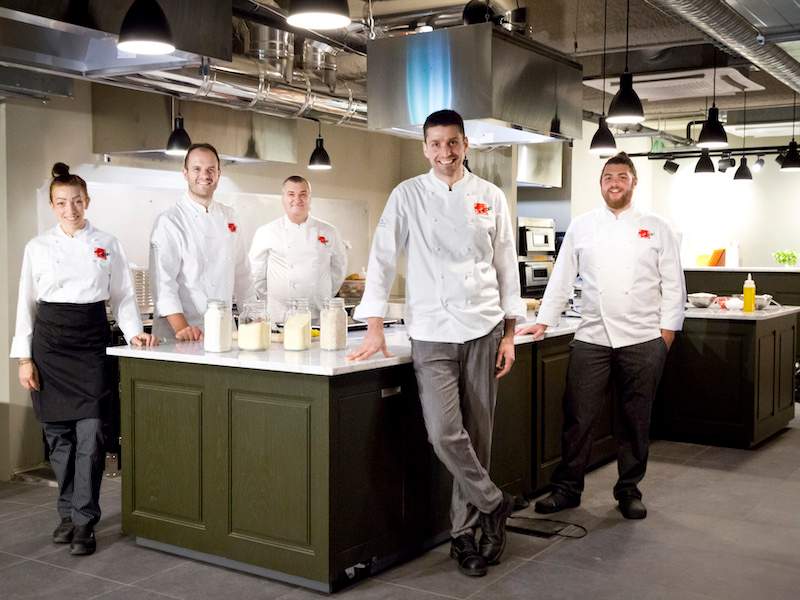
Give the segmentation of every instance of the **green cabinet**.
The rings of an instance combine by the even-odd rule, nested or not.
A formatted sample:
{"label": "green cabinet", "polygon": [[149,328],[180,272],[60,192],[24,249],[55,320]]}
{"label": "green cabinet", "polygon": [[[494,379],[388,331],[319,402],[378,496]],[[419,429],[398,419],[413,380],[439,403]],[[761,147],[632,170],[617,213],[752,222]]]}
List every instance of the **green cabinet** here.
{"label": "green cabinet", "polygon": [[754,320],[687,319],[668,356],[660,388],[654,427],[656,434],[664,438],[740,447],[752,447],[786,426],[793,417],[794,358],[797,353],[797,315],[790,314],[768,319]]}

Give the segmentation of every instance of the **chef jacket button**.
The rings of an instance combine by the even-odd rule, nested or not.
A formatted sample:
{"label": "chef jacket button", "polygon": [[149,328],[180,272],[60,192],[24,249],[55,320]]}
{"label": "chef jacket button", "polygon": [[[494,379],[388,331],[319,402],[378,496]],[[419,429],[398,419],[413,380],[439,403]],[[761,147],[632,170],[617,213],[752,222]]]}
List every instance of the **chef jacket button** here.
{"label": "chef jacket button", "polygon": [[440,252],[441,250],[441,248],[437,246],[436,249],[437,252]]}

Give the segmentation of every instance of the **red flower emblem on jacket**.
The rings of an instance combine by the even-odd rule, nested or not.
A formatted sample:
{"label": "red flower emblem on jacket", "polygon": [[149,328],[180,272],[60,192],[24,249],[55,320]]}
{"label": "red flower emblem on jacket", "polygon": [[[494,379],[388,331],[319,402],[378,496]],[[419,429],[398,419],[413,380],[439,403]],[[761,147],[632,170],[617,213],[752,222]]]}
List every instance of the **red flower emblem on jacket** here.
{"label": "red flower emblem on jacket", "polygon": [[482,215],[489,215],[489,208],[487,204],[480,202],[476,202],[474,205],[474,210],[475,214]]}
{"label": "red flower emblem on jacket", "polygon": [[228,223],[228,228],[231,233],[235,233],[237,231],[237,227],[235,223]]}
{"label": "red flower emblem on jacket", "polygon": [[321,244],[326,245],[330,242],[329,241],[324,235],[319,235],[318,238],[318,240]]}
{"label": "red flower emblem on jacket", "polygon": [[649,239],[653,236],[653,232],[645,229],[640,229],[638,233],[638,234],[640,238]]}
{"label": "red flower emblem on jacket", "polygon": [[100,247],[96,247],[94,251],[95,256],[103,260],[106,260],[108,256],[107,252],[104,248]]}

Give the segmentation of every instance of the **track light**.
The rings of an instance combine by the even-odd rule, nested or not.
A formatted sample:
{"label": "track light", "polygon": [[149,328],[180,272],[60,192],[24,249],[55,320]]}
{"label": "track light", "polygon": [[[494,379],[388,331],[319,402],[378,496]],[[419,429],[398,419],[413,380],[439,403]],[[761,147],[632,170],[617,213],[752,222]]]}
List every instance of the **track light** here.
{"label": "track light", "polygon": [[626,2],[626,33],[625,56],[625,68],[620,78],[620,87],[611,102],[608,113],[607,122],[614,124],[636,124],[644,121],[644,114],[641,101],[633,88],[633,76],[628,69],[629,30],[630,14],[630,0]]}
{"label": "track light", "polygon": [[680,166],[679,163],[675,162],[672,158],[668,158],[662,168],[667,172],[671,174],[675,174],[678,170]]}
{"label": "track light", "polygon": [[148,55],[162,55],[169,54],[175,51],[175,47],[170,26],[162,9],[156,0],[134,0],[124,17],[120,30],[117,46],[119,50],[129,53]]}
{"label": "track light", "polygon": [[346,28],[351,22],[347,0],[291,0],[288,18],[287,23],[293,27],[314,30],[326,30]]}
{"label": "track light", "polygon": [[694,172],[698,174],[713,174],[715,171],[714,165],[709,155],[708,149],[703,149],[701,156],[696,164]]}
{"label": "track light", "polygon": [[735,174],[733,180],[753,180],[752,174],[747,164],[747,158],[743,155],[740,160],[740,165]]}
{"label": "track light", "polygon": [[798,152],[798,145],[795,139],[796,105],[796,93],[795,91],[793,102],[793,112],[792,135],[792,139],[788,146],[788,150],[781,164],[780,172],[795,172],[800,171],[800,155]]}
{"label": "track light", "polygon": [[751,168],[751,172],[756,173],[758,172],[764,167],[765,161],[762,155],[758,155],[757,160],[756,160]]}
{"label": "track light", "polygon": [[310,157],[308,165],[308,169],[313,170],[330,170],[332,167],[330,158],[324,147],[324,141],[321,135],[321,122],[318,121],[318,135],[315,147]]}
{"label": "track light", "polygon": [[718,171],[724,173],[731,167],[735,166],[735,159],[732,158],[729,153],[724,153],[718,161]]}

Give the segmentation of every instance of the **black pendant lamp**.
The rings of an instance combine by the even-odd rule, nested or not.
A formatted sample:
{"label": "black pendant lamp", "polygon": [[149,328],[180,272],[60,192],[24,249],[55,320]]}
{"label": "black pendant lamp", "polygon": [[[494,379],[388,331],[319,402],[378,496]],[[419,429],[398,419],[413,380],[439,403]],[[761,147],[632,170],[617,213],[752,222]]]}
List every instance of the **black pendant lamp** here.
{"label": "black pendant lamp", "polygon": [[719,119],[719,109],[715,106],[716,74],[716,48],[714,48],[713,88],[712,106],[708,111],[707,119],[703,124],[698,141],[696,145],[701,148],[715,149],[719,148],[728,147],[728,142],[727,135],[723,126]]}
{"label": "black pendant lamp", "polygon": [[191,145],[191,139],[184,127],[184,120],[179,111],[175,116],[175,101],[173,97],[172,104],[173,121],[174,125],[165,147],[165,154],[172,156],[184,156]]}
{"label": "black pendant lamp", "polygon": [[701,156],[698,160],[694,172],[698,174],[714,174],[715,170],[713,162],[710,157],[708,149],[703,149]]}
{"label": "black pendant lamp", "polygon": [[605,71],[606,49],[607,15],[607,0],[604,0],[604,27],[602,69],[603,88],[602,93],[602,115],[599,120],[598,128],[591,141],[589,150],[593,153],[601,155],[612,154],[616,152],[616,144],[615,139],[607,124],[605,114]]}
{"label": "black pendant lamp", "polygon": [[329,30],[347,27],[351,22],[347,0],[291,0],[287,22],[293,27],[314,30]]}
{"label": "black pendant lamp", "polygon": [[129,53],[148,55],[162,55],[169,54],[175,51],[175,47],[170,26],[164,13],[157,0],[134,0],[123,20],[120,30],[117,46],[119,50]]}
{"label": "black pendant lamp", "polygon": [[318,135],[315,147],[310,157],[308,165],[308,169],[313,170],[330,170],[332,167],[330,158],[324,147],[324,141],[321,135],[321,122],[318,121]]}
{"label": "black pendant lamp", "polygon": [[633,88],[633,80],[628,68],[629,31],[630,11],[630,0],[627,0],[626,9],[626,24],[625,69],[620,78],[620,85],[619,89],[611,101],[607,119],[608,123],[617,124],[636,124],[644,121],[644,114],[641,101]]}
{"label": "black pendant lamp", "polygon": [[783,172],[795,172],[800,171],[800,152],[798,152],[798,145],[795,139],[796,106],[796,92],[794,93],[793,108],[792,139],[788,147],[788,151],[782,161],[780,171]]}
{"label": "black pendant lamp", "polygon": [[747,164],[747,159],[744,153],[746,145],[746,92],[744,92],[743,128],[743,140],[742,147],[743,153],[740,161],[740,165],[734,175],[734,180],[752,180],[753,178],[752,174]]}

